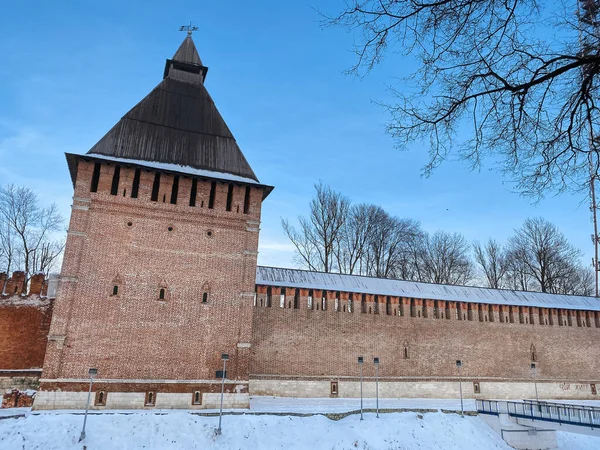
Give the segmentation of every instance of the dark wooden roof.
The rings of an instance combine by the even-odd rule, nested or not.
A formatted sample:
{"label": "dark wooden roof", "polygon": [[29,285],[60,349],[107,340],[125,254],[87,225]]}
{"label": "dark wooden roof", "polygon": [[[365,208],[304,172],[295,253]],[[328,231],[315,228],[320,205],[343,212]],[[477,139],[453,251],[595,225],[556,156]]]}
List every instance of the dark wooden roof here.
{"label": "dark wooden roof", "polygon": [[203,83],[207,70],[202,64],[191,37],[187,36],[172,60],[168,60],[164,79],[140,102],[129,111],[88,153],[144,161],[177,164],[198,169],[227,173],[258,180],[244,156],[230,130],[221,116]]}

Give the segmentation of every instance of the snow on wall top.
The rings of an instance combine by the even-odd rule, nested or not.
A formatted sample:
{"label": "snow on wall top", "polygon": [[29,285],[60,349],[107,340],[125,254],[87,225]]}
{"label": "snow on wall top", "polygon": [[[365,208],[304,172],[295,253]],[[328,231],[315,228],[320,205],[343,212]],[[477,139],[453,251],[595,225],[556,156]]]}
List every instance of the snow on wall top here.
{"label": "snow on wall top", "polygon": [[502,305],[527,306],[550,308],[600,311],[600,300],[592,297],[540,293],[466,286],[457,286],[349,275],[308,271],[304,270],[257,266],[256,284],[286,287],[375,294],[424,299],[481,303]]}
{"label": "snow on wall top", "polygon": [[167,163],[152,161],[145,161],[109,156],[98,154],[90,153],[84,156],[88,156],[109,161],[133,164],[152,169],[164,170],[195,176],[220,179],[221,180],[242,182],[248,184],[259,184],[256,180],[232,174],[202,169],[171,163]]}

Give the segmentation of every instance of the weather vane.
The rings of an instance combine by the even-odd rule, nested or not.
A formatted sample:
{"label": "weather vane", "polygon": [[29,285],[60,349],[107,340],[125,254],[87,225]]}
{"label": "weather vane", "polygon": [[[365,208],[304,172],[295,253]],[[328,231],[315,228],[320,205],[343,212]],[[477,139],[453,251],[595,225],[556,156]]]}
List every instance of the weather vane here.
{"label": "weather vane", "polygon": [[187,31],[187,33],[190,37],[191,36],[193,31],[197,31],[199,28],[191,23],[191,20],[189,25],[185,25],[180,27],[179,31]]}

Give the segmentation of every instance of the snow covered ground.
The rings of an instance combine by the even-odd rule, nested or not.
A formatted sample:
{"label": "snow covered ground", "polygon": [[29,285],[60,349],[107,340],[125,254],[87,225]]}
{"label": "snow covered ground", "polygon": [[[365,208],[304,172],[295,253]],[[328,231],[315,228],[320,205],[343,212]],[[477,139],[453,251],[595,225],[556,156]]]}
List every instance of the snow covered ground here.
{"label": "snow covered ground", "polygon": [[[252,414],[224,415],[223,420],[223,434],[215,437],[214,430],[218,423],[218,417],[201,416],[192,412],[109,412],[92,414],[88,417],[86,441],[78,443],[83,418],[82,414],[49,412],[41,413],[29,413],[24,407],[17,410],[26,417],[16,418],[1,418],[9,410],[2,410],[0,416],[0,450],[83,450],[108,450],[143,449],[147,450],[238,449],[383,450],[433,449],[438,450],[464,450],[511,449],[478,416],[461,418],[458,414],[441,412],[420,414],[415,412],[382,413],[378,420],[373,413],[366,413],[362,422],[359,415],[351,415],[335,422],[322,415],[306,417],[266,414],[270,412],[278,413],[341,412],[358,409],[360,402],[354,399],[279,399],[257,397],[251,400]],[[380,406],[390,408],[458,409],[461,402],[445,400],[398,399],[381,401]],[[558,432],[559,447],[564,450],[600,449],[600,438]],[[375,401],[365,400],[365,407],[371,407]]]}

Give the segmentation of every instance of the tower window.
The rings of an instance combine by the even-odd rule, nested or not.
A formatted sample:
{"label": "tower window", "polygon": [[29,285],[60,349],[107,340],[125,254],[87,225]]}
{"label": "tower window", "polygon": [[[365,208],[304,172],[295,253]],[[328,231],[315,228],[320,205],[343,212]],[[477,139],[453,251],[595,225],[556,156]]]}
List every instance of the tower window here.
{"label": "tower window", "polygon": [[189,205],[193,207],[196,206],[197,188],[197,180],[193,178],[192,182],[190,194],[190,200]]}
{"label": "tower window", "polygon": [[141,171],[140,169],[136,169],[134,175],[133,183],[131,193],[131,198],[138,198],[139,187],[140,181]]}
{"label": "tower window", "polygon": [[93,193],[97,192],[99,181],[100,176],[101,164],[99,163],[95,163],[91,182],[90,192],[94,192]]}
{"label": "tower window", "polygon": [[104,391],[100,391],[96,392],[94,405],[97,406],[104,406],[106,405],[107,393]]}
{"label": "tower window", "polygon": [[164,288],[161,288],[159,292],[159,298],[160,300],[164,300],[165,299],[165,295],[166,293]]}
{"label": "tower window", "polygon": [[177,204],[178,191],[179,181],[179,176],[175,176],[173,180],[172,190],[170,202],[172,204]]}
{"label": "tower window", "polygon": [[120,166],[115,166],[112,182],[111,189],[111,195],[115,195],[116,196],[118,192],[119,183],[120,179]]}
{"label": "tower window", "polygon": [[339,392],[338,389],[338,382],[336,381],[332,381],[330,384],[330,391],[332,396],[337,396]]}
{"label": "tower window", "polygon": [[145,406],[154,406],[155,404],[155,400],[156,396],[155,392],[154,392],[150,391],[152,392],[147,392],[145,398]]}
{"label": "tower window", "polygon": [[204,292],[202,298],[202,303],[207,303],[208,299],[208,293],[206,292]]}
{"label": "tower window", "polygon": [[195,391],[193,394],[192,400],[192,404],[195,405],[200,405],[202,401],[202,396],[200,391]]}
{"label": "tower window", "polygon": [[152,189],[151,197],[151,201],[158,201],[159,190],[160,186],[160,180],[161,176],[160,173],[156,173],[155,176]]}
{"label": "tower window", "polygon": [[209,209],[213,209],[214,208],[214,204],[216,189],[216,182],[214,181],[212,182],[211,183],[211,188],[209,196],[209,202],[208,207]]}
{"label": "tower window", "polygon": [[117,296],[119,292],[119,287],[120,286],[116,285],[112,287],[114,288],[113,289],[112,294],[113,296]]}
{"label": "tower window", "polygon": [[476,394],[480,394],[481,393],[480,384],[479,382],[473,382],[474,393]]}
{"label": "tower window", "polygon": [[248,214],[249,213],[250,199],[250,189],[252,189],[248,186],[246,186],[245,191],[244,204],[244,208],[243,210],[244,214]]}
{"label": "tower window", "polygon": [[228,190],[226,204],[226,211],[231,211],[232,206],[233,190],[234,187],[233,184],[229,184],[228,186]]}

